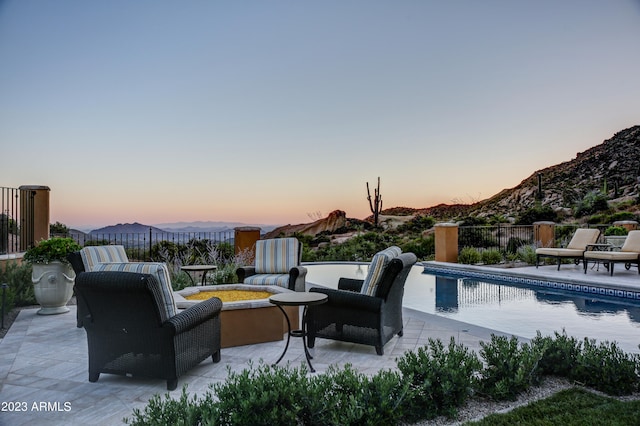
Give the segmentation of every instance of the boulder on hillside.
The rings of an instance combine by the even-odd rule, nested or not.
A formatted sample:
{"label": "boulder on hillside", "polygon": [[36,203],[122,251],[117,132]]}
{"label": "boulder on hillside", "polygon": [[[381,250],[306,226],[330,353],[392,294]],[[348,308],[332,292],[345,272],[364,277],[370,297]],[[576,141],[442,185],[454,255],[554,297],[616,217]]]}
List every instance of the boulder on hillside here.
{"label": "boulder on hillside", "polygon": [[328,214],[327,218],[320,219],[308,224],[286,225],[277,228],[265,234],[263,238],[267,239],[284,236],[289,236],[295,233],[306,235],[315,236],[322,232],[334,233],[337,230],[344,227],[347,223],[346,213],[340,210],[336,210]]}

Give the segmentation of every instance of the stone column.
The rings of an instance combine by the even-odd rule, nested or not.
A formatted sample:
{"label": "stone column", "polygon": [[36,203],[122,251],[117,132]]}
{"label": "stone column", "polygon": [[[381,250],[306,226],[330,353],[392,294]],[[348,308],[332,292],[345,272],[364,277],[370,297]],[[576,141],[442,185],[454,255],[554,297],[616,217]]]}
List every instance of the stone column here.
{"label": "stone column", "polygon": [[40,241],[49,239],[50,235],[50,188],[46,186],[29,185],[19,186],[20,194],[20,248],[22,252],[36,244]]}
{"label": "stone column", "polygon": [[555,223],[550,221],[543,221],[539,222],[535,222],[533,225],[534,229],[534,243],[539,247],[553,247],[555,244]]}
{"label": "stone column", "polygon": [[235,256],[243,252],[247,252],[250,256],[246,260],[249,264],[253,263],[255,256],[255,242],[260,239],[260,234],[261,228],[257,227],[236,227],[234,230],[234,240]]}
{"label": "stone column", "polygon": [[630,220],[624,220],[622,221],[617,221],[613,222],[612,226],[617,226],[625,228],[627,231],[636,230],[638,229],[638,222]]}
{"label": "stone column", "polygon": [[458,225],[454,223],[439,223],[434,226],[435,230],[435,260],[443,262],[456,263],[458,262]]}

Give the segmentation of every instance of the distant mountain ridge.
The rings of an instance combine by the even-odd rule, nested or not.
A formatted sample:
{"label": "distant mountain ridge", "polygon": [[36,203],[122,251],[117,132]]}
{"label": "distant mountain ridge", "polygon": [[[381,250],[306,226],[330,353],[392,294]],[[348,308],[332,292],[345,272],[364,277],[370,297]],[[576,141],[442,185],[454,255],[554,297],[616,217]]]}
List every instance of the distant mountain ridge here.
{"label": "distant mountain ridge", "polygon": [[172,233],[218,232],[233,231],[235,227],[250,226],[256,226],[261,228],[262,232],[268,232],[277,227],[277,225],[268,225],[264,224],[258,225],[248,225],[243,223],[237,222],[203,221],[198,221],[194,222],[180,222],[151,225],[142,224],[137,222],[105,226],[88,232],[89,235],[104,234],[133,234],[148,233],[150,230],[155,233],[167,232]]}
{"label": "distant mountain ridge", "polygon": [[[570,218],[572,214],[572,208],[589,193],[595,191],[605,192],[610,202],[622,202],[637,199],[640,194],[640,124],[618,132],[611,138],[598,145],[576,155],[574,159],[536,171],[515,187],[503,190],[490,198],[471,204],[440,205],[419,209],[404,207],[385,209],[382,213],[389,215],[423,214],[440,220],[466,216],[489,217],[493,215],[501,215],[511,219],[539,203],[549,206]],[[540,178],[541,195],[538,200]]]}

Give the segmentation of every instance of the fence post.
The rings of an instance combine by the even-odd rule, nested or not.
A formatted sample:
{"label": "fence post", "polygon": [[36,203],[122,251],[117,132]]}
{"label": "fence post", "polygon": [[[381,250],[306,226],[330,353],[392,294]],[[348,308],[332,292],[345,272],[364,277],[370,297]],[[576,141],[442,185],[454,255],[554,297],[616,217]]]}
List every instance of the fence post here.
{"label": "fence post", "polygon": [[539,247],[553,247],[555,238],[555,223],[548,221],[543,221],[539,222],[536,222],[533,224],[534,228],[534,243]]}
{"label": "fence post", "polygon": [[622,221],[617,221],[613,222],[612,226],[619,226],[624,228],[628,231],[634,230],[638,229],[638,222],[631,220],[624,220]]}
{"label": "fence post", "polygon": [[439,223],[434,226],[435,230],[435,260],[443,262],[456,263],[458,262],[458,225],[454,223]]}
{"label": "fence post", "polygon": [[40,241],[49,239],[50,235],[50,201],[50,188],[46,186],[27,185],[19,186],[20,194],[20,248],[22,252],[36,244]]}
{"label": "fence post", "polygon": [[246,259],[247,262],[253,262],[255,257],[255,242],[260,239],[260,234],[261,228],[257,227],[236,227],[234,230],[234,248],[235,256],[245,251],[249,252],[250,258]]}

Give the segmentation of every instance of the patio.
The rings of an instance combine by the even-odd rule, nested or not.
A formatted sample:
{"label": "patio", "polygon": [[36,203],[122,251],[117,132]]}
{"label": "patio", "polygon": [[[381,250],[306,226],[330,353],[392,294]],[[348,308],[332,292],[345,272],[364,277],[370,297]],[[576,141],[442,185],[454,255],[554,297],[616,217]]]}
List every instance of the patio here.
{"label": "patio", "polygon": [[[0,424],[20,425],[36,423],[43,425],[92,424],[109,425],[122,424],[122,419],[131,415],[134,408],[143,408],[154,394],[166,394],[166,383],[162,380],[131,378],[103,374],[97,383],[88,383],[86,332],[76,327],[75,306],[70,306],[71,313],[53,316],[38,316],[35,309],[23,309],[0,345],[0,387],[1,401],[4,410],[15,409],[1,413]],[[457,341],[474,350],[480,349],[479,341],[490,340],[491,330],[412,310],[404,309],[404,337],[392,339],[385,347],[385,356],[377,356],[373,347],[317,339],[313,364],[319,374],[326,371],[330,364],[343,365],[348,363],[365,373],[374,373],[381,369],[394,368],[396,358],[425,344],[429,338],[436,338],[446,342],[453,336]],[[271,363],[277,359],[285,345],[285,340],[223,349],[221,363],[213,364],[209,358],[180,378],[178,388],[169,394],[179,397],[183,385],[187,385],[190,393],[203,394],[211,383],[225,381],[228,369],[239,371],[259,362]],[[640,278],[636,270],[627,271],[620,267],[612,278],[602,269],[584,275],[581,266],[564,265],[558,273],[553,266],[536,268],[528,267],[509,270],[515,274],[572,281],[577,280],[602,284],[607,283],[621,288],[640,287]],[[292,365],[306,364],[301,342],[293,338],[281,365],[288,362]]]}

